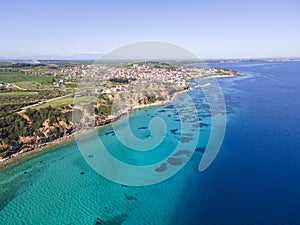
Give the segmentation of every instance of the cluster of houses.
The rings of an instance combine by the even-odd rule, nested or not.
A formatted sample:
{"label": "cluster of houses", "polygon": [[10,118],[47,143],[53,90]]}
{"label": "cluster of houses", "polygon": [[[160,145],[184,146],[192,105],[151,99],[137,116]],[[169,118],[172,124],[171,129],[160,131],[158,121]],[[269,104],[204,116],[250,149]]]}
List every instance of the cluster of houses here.
{"label": "cluster of houses", "polygon": [[[170,69],[150,66],[146,63],[144,64],[134,64],[128,67],[122,67],[101,65],[93,64],[87,65],[83,65],[72,67],[64,68],[61,70],[61,74],[64,75],[66,80],[82,78],[87,77],[92,77],[95,81],[104,82],[104,83],[114,78],[121,79],[119,80],[125,79],[129,80],[131,84],[136,85],[141,85],[146,84],[150,81],[152,82],[156,82],[172,83],[185,86],[186,85],[186,81],[201,76],[205,77],[211,75],[225,74],[232,75],[230,71],[224,69],[216,68],[204,68],[206,67],[196,68],[191,67],[189,68],[184,68]],[[121,85],[121,84],[102,90],[105,93],[111,93],[115,92],[124,91],[128,88],[128,84]],[[65,82],[57,82],[56,85],[58,87]]]}
{"label": "cluster of houses", "polygon": [[186,77],[191,75],[190,74],[181,70],[170,70],[159,68],[151,68],[146,65],[142,65],[134,64],[132,68],[120,67],[104,66],[94,65],[85,65],[77,66],[73,68],[65,68],[61,70],[61,74],[66,75],[68,79],[74,78],[91,77],[95,77],[100,78],[103,80],[108,80],[111,78],[124,78],[134,80],[158,80],[166,82],[181,83],[185,82]]}
{"label": "cluster of houses", "polygon": [[112,68],[110,69],[110,73],[113,77],[118,78],[125,78],[133,80],[143,80],[160,81],[165,82],[185,84],[185,80],[190,77],[191,77],[191,73],[181,70],[172,70],[161,68],[152,68],[143,63],[143,65],[133,64],[133,66],[129,68]]}

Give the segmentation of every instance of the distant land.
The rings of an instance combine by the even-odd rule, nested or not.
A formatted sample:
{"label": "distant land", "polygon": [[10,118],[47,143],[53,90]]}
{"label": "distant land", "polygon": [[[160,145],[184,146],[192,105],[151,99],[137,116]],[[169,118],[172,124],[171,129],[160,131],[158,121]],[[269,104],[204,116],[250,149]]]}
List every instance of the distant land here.
{"label": "distant land", "polygon": [[[101,58],[104,54],[74,54],[69,56],[57,55],[45,55],[33,56],[11,57],[5,57],[0,56],[0,61],[9,62],[19,62],[34,63],[40,61],[38,60],[47,61],[93,61],[97,60],[102,61]],[[300,57],[276,57],[272,58],[244,58],[238,59],[240,58],[224,59],[209,59],[189,60],[185,60],[188,61],[194,62],[211,63],[227,63],[250,62],[283,62],[300,61]],[[115,61],[113,60],[102,60],[105,61]],[[182,61],[186,61],[184,60],[179,60]],[[121,60],[116,60],[119,61]],[[173,61],[175,60],[170,60]]]}

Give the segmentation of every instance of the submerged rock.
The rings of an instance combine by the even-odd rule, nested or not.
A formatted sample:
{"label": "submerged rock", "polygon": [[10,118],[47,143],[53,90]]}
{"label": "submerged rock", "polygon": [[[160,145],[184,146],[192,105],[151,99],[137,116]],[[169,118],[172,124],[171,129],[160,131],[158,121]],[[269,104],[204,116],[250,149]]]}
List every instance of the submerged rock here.
{"label": "submerged rock", "polygon": [[126,194],[125,195],[126,200],[132,201],[130,200],[136,200],[137,202],[137,197]]}
{"label": "submerged rock", "polygon": [[205,149],[206,148],[200,147],[198,148],[196,148],[195,151],[198,152],[204,153]]}
{"label": "submerged rock", "polygon": [[181,150],[176,152],[172,155],[174,156],[185,155],[189,157],[189,155],[190,157],[192,153],[188,150]]}
{"label": "submerged rock", "polygon": [[140,128],[136,128],[139,129],[147,129],[147,127],[138,127]]}
{"label": "submerged rock", "polygon": [[109,217],[111,218],[109,219],[104,219],[98,218],[96,219],[94,224],[109,225],[122,225],[124,221],[128,218],[128,215],[124,213],[122,213],[122,214],[114,216],[111,217],[112,216],[106,215],[106,217],[104,218]]}
{"label": "submerged rock", "polygon": [[167,163],[162,163],[161,166],[155,169],[156,172],[162,172],[166,170],[167,169],[167,165],[166,167]]}
{"label": "submerged rock", "polygon": [[192,140],[193,140],[193,138],[185,137],[181,137],[180,141],[183,143],[188,142]]}
{"label": "submerged rock", "polygon": [[177,165],[181,165],[187,161],[187,160],[183,158],[179,158],[172,157],[168,158],[168,160],[167,160],[169,164],[176,166]]}

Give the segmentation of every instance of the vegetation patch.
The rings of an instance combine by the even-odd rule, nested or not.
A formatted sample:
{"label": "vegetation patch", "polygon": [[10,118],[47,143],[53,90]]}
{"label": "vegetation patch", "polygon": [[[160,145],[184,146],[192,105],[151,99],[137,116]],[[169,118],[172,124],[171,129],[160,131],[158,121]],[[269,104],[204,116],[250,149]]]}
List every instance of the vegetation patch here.
{"label": "vegetation patch", "polygon": [[0,81],[2,81],[8,83],[16,83],[20,82],[29,81],[37,83],[46,84],[52,84],[52,79],[50,76],[40,75],[32,75],[21,73],[0,73]]}
{"label": "vegetation patch", "polygon": [[0,92],[0,96],[26,96],[37,95],[38,93],[39,92],[24,91],[9,91],[5,92]]}

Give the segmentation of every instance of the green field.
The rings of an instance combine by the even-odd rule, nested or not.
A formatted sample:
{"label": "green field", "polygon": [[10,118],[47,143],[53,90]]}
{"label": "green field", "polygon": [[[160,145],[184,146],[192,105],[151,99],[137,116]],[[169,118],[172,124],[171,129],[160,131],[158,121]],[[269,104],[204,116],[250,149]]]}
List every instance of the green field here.
{"label": "green field", "polygon": [[29,96],[36,95],[39,93],[37,92],[21,91],[13,91],[9,92],[0,92],[0,96]]}
{"label": "green field", "polygon": [[0,62],[0,67],[8,66],[12,64],[11,63],[5,62]]}
{"label": "green field", "polygon": [[66,84],[64,85],[68,88],[77,88],[78,87],[77,83],[71,83],[70,84]]}
{"label": "green field", "polygon": [[93,101],[95,101],[95,97],[91,96],[83,96],[79,97],[75,97],[77,98],[71,97],[67,97],[60,99],[49,102],[36,106],[32,107],[32,109],[37,109],[44,108],[50,106],[54,108],[58,108],[64,106],[72,104],[74,104],[74,98],[75,100],[75,104],[88,104]]}
{"label": "green field", "polygon": [[52,84],[52,78],[48,76],[32,75],[20,73],[0,73],[0,81],[2,81],[8,83],[12,83],[22,88],[28,89],[32,88],[36,88],[42,85],[43,86],[48,86]]}
{"label": "green field", "polygon": [[73,97],[67,97],[65,98],[59,99],[57,100],[42,104],[41,105],[32,107],[32,109],[37,109],[44,108],[50,106],[54,108],[56,108],[68,105],[73,104]]}

